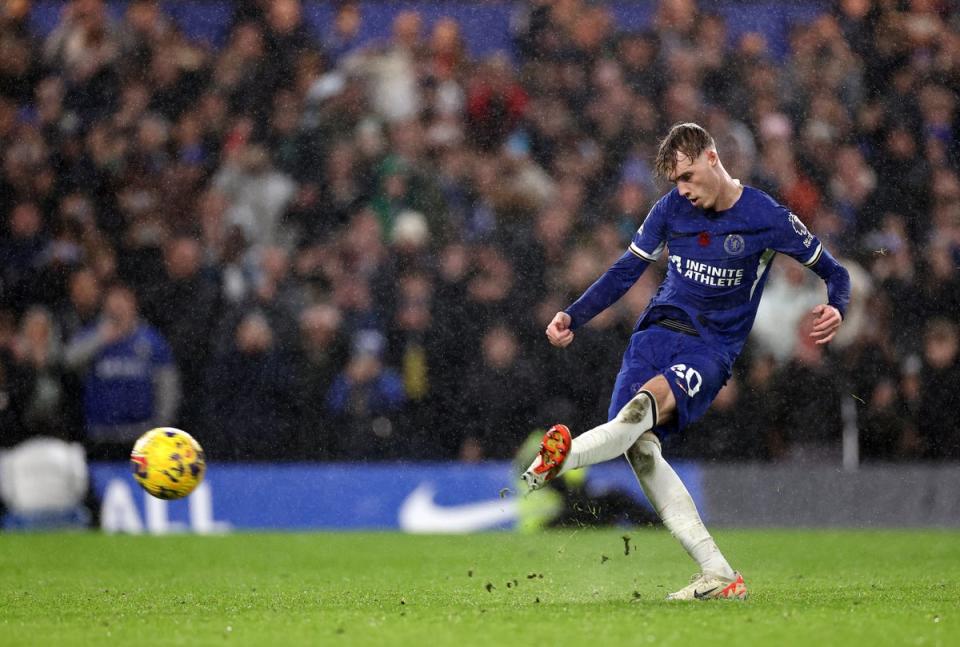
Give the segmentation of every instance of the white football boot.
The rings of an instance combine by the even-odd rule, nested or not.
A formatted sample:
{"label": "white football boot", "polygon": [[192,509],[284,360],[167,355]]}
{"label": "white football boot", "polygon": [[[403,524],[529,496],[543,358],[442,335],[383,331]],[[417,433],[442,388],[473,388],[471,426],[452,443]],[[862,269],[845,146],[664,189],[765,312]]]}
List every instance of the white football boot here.
{"label": "white football boot", "polygon": [[698,573],[693,576],[689,585],[667,596],[666,600],[679,600],[684,601],[718,599],[732,599],[743,600],[747,598],[747,588],[741,573],[735,572],[735,580],[729,580],[715,575]]}

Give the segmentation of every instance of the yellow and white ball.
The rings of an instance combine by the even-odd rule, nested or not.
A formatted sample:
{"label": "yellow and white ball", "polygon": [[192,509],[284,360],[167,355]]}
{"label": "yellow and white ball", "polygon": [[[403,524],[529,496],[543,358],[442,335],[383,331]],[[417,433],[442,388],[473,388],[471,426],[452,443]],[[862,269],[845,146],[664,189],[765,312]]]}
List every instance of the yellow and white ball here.
{"label": "yellow and white ball", "polygon": [[206,467],[204,453],[201,447],[194,438],[182,430],[170,427],[162,427],[148,431],[137,440],[131,453],[131,466],[135,480],[152,496],[162,499],[177,499],[187,496],[197,487],[204,477]]}

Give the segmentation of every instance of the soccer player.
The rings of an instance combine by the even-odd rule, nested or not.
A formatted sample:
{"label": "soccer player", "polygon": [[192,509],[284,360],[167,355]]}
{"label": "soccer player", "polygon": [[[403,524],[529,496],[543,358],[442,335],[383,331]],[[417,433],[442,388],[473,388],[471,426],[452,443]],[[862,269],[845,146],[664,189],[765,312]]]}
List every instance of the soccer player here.
{"label": "soccer player", "polygon": [[626,455],[642,489],[665,524],[701,568],[689,585],[667,596],[671,600],[746,598],[747,589],[742,576],[731,568],[704,525],[688,491],[661,453],[660,436],[679,431],[702,416],[725,382],[753,324],[770,264],[777,252],[788,254],[819,275],[827,283],[827,303],[816,306],[812,338],[821,345],[832,340],[840,326],[849,300],[850,276],[794,214],[760,190],[744,186],[723,168],[712,136],[696,123],[675,124],[658,147],[656,173],[677,185],[654,205],[626,251],[577,301],[556,315],[545,330],[550,343],[561,348],[573,342],[575,331],[620,298],[665,249],[669,250],[667,275],[635,326],[614,386],[608,421],[572,439],[569,429],[560,423],[547,430],[538,455],[522,477],[532,491],[567,471]]}

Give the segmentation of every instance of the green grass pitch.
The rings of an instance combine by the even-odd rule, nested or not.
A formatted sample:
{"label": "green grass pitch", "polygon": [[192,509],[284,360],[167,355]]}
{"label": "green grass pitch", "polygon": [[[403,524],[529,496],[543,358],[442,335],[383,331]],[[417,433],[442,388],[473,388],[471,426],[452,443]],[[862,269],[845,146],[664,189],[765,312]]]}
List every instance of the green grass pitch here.
{"label": "green grass pitch", "polygon": [[[715,535],[730,559],[745,575],[752,596],[745,602],[667,603],[665,593],[684,584],[695,567],[665,530],[583,530],[526,535],[493,533],[464,536],[412,536],[389,533],[244,534],[214,537],[179,536],[157,537],[107,536],[96,534],[0,535],[0,645],[500,645],[504,644],[641,645],[695,645],[700,641],[728,645],[960,645],[960,533],[941,531],[722,531]],[[630,553],[625,555],[624,534],[629,536]]]}

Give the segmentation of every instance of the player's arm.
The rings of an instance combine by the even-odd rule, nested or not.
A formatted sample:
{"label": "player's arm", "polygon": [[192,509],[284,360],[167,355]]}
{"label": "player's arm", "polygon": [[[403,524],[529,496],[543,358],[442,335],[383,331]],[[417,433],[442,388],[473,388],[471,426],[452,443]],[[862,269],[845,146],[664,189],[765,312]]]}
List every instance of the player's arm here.
{"label": "player's arm", "polygon": [[826,283],[828,296],[827,303],[816,306],[812,311],[816,316],[811,334],[817,344],[824,344],[830,341],[836,334],[842,322],[847,307],[849,303],[851,285],[848,271],[820,244],[818,248],[818,255],[808,267],[818,275]]}
{"label": "player's arm", "polygon": [[827,303],[816,306],[812,311],[816,317],[811,335],[818,344],[825,344],[835,336],[842,322],[850,297],[850,281],[848,272],[828,251],[817,237],[810,233],[797,216],[780,206],[783,219],[777,223],[777,240],[776,249],[793,257],[822,278],[826,284],[828,295]]}
{"label": "player's arm", "polygon": [[620,299],[641,276],[650,263],[637,255],[632,251],[627,251],[596,281],[572,304],[564,310],[570,317],[570,327],[573,331],[585,324],[598,314]]}
{"label": "player's arm", "polygon": [[639,278],[650,263],[631,251],[627,251],[595,282],[576,301],[563,311],[557,313],[548,326],[546,333],[551,343],[556,346],[564,347],[573,341],[573,331],[583,325],[622,297]]}
{"label": "player's arm", "polygon": [[557,313],[548,326],[546,333],[551,344],[562,347],[569,345],[573,341],[574,331],[621,298],[640,277],[649,265],[656,260],[664,248],[665,229],[668,194],[655,204],[636,233],[627,251],[569,307]]}

